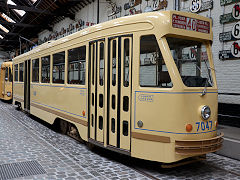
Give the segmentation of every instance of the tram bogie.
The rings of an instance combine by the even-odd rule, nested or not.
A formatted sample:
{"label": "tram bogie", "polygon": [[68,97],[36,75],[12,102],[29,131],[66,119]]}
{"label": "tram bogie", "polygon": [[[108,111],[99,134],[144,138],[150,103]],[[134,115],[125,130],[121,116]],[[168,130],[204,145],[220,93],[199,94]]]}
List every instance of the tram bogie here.
{"label": "tram bogie", "polygon": [[93,26],[52,42],[43,44],[28,52],[14,59],[14,81],[13,85],[14,93],[13,101],[21,104],[25,110],[51,124],[60,119],[63,130],[68,125],[68,134],[79,134],[84,141],[115,151],[139,158],[168,163],[175,162],[190,157],[203,155],[210,152],[214,152],[221,148],[222,142],[222,135],[218,135],[216,130],[217,122],[217,88],[215,72],[211,52],[212,30],[212,23],[210,19],[195,14],[173,11],[161,11],[120,18]]}

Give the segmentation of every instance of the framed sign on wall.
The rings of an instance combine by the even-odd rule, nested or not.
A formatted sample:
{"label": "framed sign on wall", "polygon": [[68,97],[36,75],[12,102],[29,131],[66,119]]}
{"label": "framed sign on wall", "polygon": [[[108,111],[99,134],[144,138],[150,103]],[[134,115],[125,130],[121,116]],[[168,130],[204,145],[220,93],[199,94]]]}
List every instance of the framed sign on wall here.
{"label": "framed sign on wall", "polygon": [[240,3],[238,3],[234,5],[232,11],[232,13],[224,14],[220,16],[220,22],[221,24],[233,22],[240,20]]}

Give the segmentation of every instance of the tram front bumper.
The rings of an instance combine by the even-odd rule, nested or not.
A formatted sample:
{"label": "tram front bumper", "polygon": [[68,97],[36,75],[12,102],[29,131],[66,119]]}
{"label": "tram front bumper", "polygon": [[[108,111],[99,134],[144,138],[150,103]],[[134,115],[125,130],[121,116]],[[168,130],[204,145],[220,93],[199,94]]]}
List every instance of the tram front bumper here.
{"label": "tram front bumper", "polygon": [[211,152],[215,152],[221,148],[222,147],[223,139],[223,133],[219,133],[221,134],[213,138],[201,140],[176,140],[175,143],[175,151],[177,154],[184,155],[197,155],[206,154]]}

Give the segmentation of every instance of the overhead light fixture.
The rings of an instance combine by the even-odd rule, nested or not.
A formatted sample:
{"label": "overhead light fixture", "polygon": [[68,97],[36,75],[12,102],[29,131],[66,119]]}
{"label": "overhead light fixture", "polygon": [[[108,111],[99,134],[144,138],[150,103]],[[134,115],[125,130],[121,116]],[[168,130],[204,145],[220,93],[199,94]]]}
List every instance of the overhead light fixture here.
{"label": "overhead light fixture", "polygon": [[5,19],[5,20],[9,22],[16,23],[15,21],[5,14],[3,13],[1,13],[0,16]]}
{"label": "overhead light fixture", "polygon": [[3,39],[4,37],[0,35],[0,38]]}
{"label": "overhead light fixture", "polygon": [[37,0],[32,0],[30,1],[34,4]]}
{"label": "overhead light fixture", "polygon": [[4,32],[8,33],[9,31],[9,30],[0,24],[0,30],[1,28]]}
{"label": "overhead light fixture", "polygon": [[[19,14],[21,16],[23,16],[26,12],[23,10],[22,10],[12,9]],[[7,0],[7,4],[8,4],[16,6],[16,2],[15,4],[12,0]]]}

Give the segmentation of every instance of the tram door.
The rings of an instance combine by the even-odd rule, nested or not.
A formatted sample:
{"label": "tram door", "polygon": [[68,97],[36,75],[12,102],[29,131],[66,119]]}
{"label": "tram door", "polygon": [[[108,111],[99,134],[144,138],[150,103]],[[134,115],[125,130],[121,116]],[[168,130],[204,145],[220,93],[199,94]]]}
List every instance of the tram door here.
{"label": "tram door", "polygon": [[130,150],[130,115],[131,93],[131,68],[132,46],[132,37],[117,37],[108,39],[108,45],[102,40],[91,42],[89,46],[90,68],[89,89],[90,87],[89,104],[90,115],[89,126],[89,138],[103,144],[105,139],[107,145],[126,150]]}
{"label": "tram door", "polygon": [[108,98],[109,96],[108,105],[108,111],[109,116],[108,121],[108,144],[111,146],[130,151],[130,120],[131,88],[131,70],[132,48],[132,37],[118,37],[117,38],[109,39],[109,70],[108,68],[109,76],[109,85]]}
{"label": "tram door", "polygon": [[30,112],[30,72],[31,64],[31,60],[26,60],[24,63],[24,107],[25,111]]}
{"label": "tram door", "polygon": [[105,100],[105,83],[104,79],[105,61],[105,42],[102,40],[98,40],[100,41],[95,41],[90,43],[90,50],[89,48],[90,56],[90,65],[91,63],[90,69],[91,67],[90,74],[90,104],[90,120],[89,127],[90,135],[89,133],[90,138],[101,143],[105,142],[104,141],[104,125],[106,121],[105,110],[106,110],[105,105],[104,98]]}

